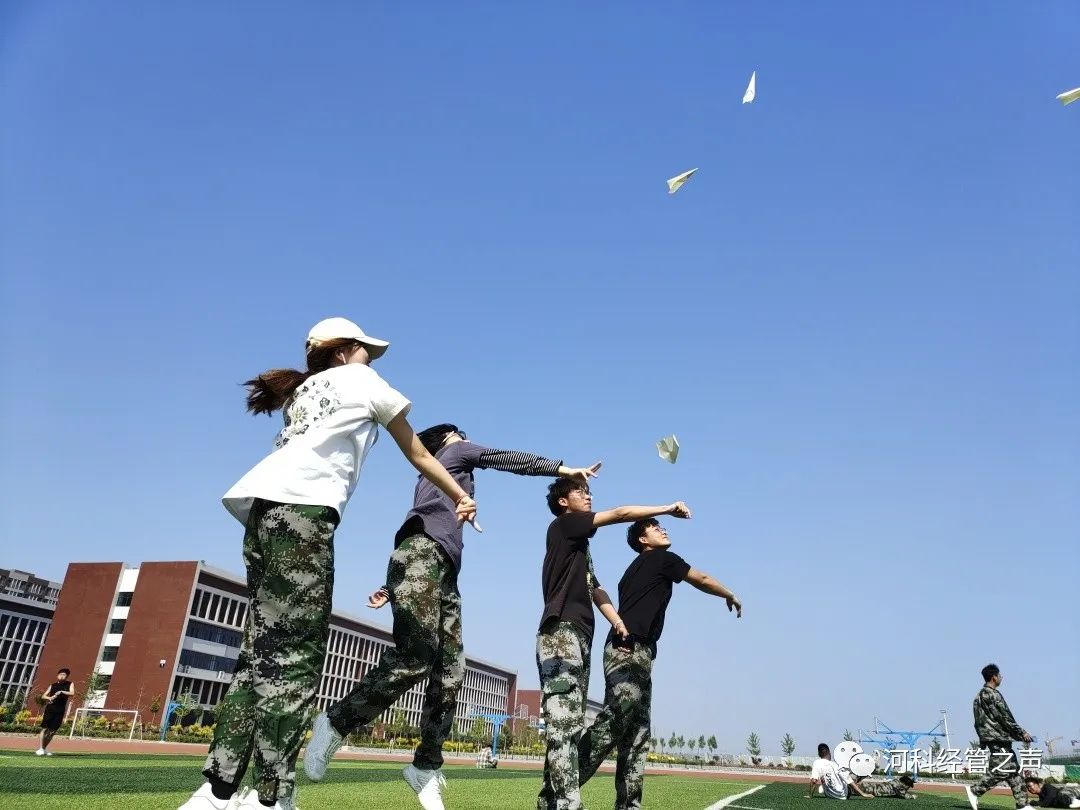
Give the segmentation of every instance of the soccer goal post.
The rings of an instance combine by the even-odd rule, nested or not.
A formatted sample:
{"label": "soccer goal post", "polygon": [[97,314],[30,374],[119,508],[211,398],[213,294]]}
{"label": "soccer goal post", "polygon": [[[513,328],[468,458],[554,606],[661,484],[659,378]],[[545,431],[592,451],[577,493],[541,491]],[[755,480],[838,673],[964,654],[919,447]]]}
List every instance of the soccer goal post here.
{"label": "soccer goal post", "polygon": [[[79,707],[74,713],[69,734],[69,739],[75,736],[79,725],[81,716],[84,731],[87,722],[93,722],[91,718],[96,717],[108,720],[110,716],[131,716],[128,740],[132,740],[140,718],[140,713],[136,710],[128,710]],[[87,735],[80,731],[79,736],[96,736],[92,734]]]}

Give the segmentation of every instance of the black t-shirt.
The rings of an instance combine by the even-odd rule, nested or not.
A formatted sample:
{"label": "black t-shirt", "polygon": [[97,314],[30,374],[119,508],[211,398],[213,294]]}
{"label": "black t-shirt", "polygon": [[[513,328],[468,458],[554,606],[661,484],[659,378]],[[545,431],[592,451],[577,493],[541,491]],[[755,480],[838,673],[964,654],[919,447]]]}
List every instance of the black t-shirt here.
{"label": "black t-shirt", "polygon": [[591,639],[594,628],[592,589],[598,585],[592,572],[589,551],[589,541],[596,531],[593,525],[594,512],[574,512],[561,515],[553,520],[547,531],[547,549],[542,571],[542,583],[545,607],[540,623],[541,628],[550,619],[572,622]]}
{"label": "black t-shirt", "polygon": [[[61,713],[65,710],[68,699],[67,695],[63,694],[53,700],[45,706],[45,710],[54,713]],[[72,690],[72,685],[71,681],[59,681],[52,684],[49,688],[47,694],[52,695],[58,692],[68,692]]]}
{"label": "black t-shirt", "polygon": [[655,644],[660,638],[663,628],[666,610],[672,594],[672,583],[683,582],[690,570],[690,566],[678,555],[665,548],[640,553],[627,569],[619,583],[619,614],[629,632],[638,639],[646,643]]}

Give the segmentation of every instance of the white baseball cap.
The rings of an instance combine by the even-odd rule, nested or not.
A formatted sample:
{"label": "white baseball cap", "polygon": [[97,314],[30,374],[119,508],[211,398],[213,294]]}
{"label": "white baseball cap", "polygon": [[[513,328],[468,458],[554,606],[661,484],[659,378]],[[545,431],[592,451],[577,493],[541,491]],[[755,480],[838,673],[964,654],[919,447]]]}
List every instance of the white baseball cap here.
{"label": "white baseball cap", "polygon": [[390,345],[388,341],[383,340],[369,336],[355,323],[342,317],[332,317],[319,322],[312,327],[308,334],[306,348],[310,349],[327,340],[344,338],[356,340],[367,347],[369,356],[373,360],[382,356]]}

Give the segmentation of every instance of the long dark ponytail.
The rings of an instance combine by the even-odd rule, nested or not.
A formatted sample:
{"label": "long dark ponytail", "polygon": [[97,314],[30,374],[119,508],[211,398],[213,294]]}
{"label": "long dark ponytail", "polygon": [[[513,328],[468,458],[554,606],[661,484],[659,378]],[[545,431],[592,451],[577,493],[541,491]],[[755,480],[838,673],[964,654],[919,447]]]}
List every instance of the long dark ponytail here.
{"label": "long dark ponytail", "polygon": [[246,398],[247,410],[255,415],[263,413],[270,415],[284,406],[297,388],[313,375],[326,370],[338,364],[336,356],[339,351],[356,347],[359,343],[355,340],[346,338],[337,338],[327,340],[309,348],[307,352],[307,372],[294,369],[272,369],[242,383],[249,389]]}

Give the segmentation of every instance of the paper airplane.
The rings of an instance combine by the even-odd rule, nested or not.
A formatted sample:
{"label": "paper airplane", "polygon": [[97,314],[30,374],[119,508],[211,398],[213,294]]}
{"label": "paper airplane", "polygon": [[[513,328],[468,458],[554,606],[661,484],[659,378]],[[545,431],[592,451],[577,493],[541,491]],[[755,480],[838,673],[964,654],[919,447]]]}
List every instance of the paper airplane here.
{"label": "paper airplane", "polygon": [[1056,98],[1061,101],[1063,105],[1067,105],[1080,99],[1080,88],[1077,88],[1058,95]]}
{"label": "paper airplane", "polygon": [[754,71],[751,76],[749,83],[743,97],[742,101],[744,104],[753,102],[756,96],[756,71]]}
{"label": "paper airplane", "polygon": [[676,437],[672,435],[657,442],[657,448],[660,458],[674,464],[678,456],[680,447]]}
{"label": "paper airplane", "polygon": [[698,169],[694,168],[667,180],[668,190],[669,188],[668,194],[675,194],[683,184],[685,184]]}

